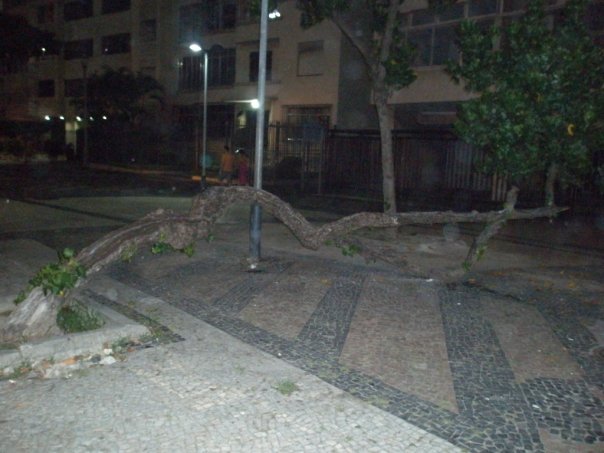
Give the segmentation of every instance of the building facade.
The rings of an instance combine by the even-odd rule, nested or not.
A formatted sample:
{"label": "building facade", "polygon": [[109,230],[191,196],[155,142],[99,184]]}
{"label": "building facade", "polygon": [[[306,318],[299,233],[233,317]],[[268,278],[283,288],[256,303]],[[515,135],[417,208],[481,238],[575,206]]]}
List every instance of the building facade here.
{"label": "building facade", "polygon": [[[165,87],[167,103],[164,109],[164,119],[177,125],[174,135],[189,143],[199,130],[203,85],[203,55],[193,53],[188,46],[195,41],[208,53],[208,125],[209,151],[217,152],[233,141],[249,141],[245,134],[252,129],[256,114],[251,101],[257,97],[259,22],[251,14],[246,0],[44,0],[12,1],[3,1],[3,12],[25,16],[33,26],[52,32],[61,44],[59,49],[46,49],[43,56],[33,59],[20,72],[0,74],[3,101],[0,114],[7,120],[64,121],[67,141],[76,144],[76,131],[82,127],[82,112],[76,110],[71,100],[82,95],[87,78],[106,67],[127,69],[153,76]],[[304,123],[315,122],[327,127],[337,124],[342,36],[333,24],[326,22],[305,31],[299,26],[299,13],[293,0],[280,5],[280,16],[269,22],[266,99],[266,117],[271,122]]]}
{"label": "building facade", "polygon": [[[463,86],[455,84],[444,70],[447,60],[460,58],[455,42],[455,32],[461,21],[467,19],[473,20],[485,27],[496,25],[506,25],[520,17],[531,0],[472,0],[460,1],[442,13],[436,14],[428,8],[428,0],[405,0],[401,8],[400,23],[407,39],[418,50],[413,65],[418,78],[409,87],[399,90],[391,97],[390,102],[396,106],[397,126],[401,128],[429,128],[450,126],[454,122],[457,103],[469,99],[470,94],[464,90]],[[599,46],[604,46],[604,0],[592,0],[589,5],[585,20]],[[548,21],[553,28],[559,19],[561,8],[566,0],[546,0],[546,5],[549,11]]]}
{"label": "building facade", "polygon": [[[248,0],[3,0],[3,11],[25,16],[32,25],[54,33],[61,46],[56,49],[46,49],[44,55],[34,59],[21,72],[0,74],[0,116],[13,120],[64,121],[67,142],[77,143],[76,132],[82,128],[81,113],[73,105],[72,100],[83,93],[86,79],[106,66],[116,68],[125,67],[154,77],[165,87],[167,102],[162,116],[179,153],[191,157],[192,147],[199,149],[203,79],[203,55],[192,53],[188,46],[195,41],[208,53],[208,132],[210,153],[220,152],[224,146],[245,147],[251,143],[256,114],[251,102],[257,94],[259,23],[251,14]],[[326,21],[307,30],[301,29],[295,0],[280,3],[280,17],[270,20],[267,61],[266,118],[270,123],[309,124],[342,129],[369,129],[378,127],[366,69],[355,49],[331,22]],[[418,49],[414,67],[418,77],[411,85],[396,92],[389,98],[396,111],[396,129],[449,128],[455,117],[456,105],[470,96],[462,87],[453,83],[445,71],[445,61],[459,57],[455,42],[455,29],[463,19],[473,19],[486,26],[509,23],[521,15],[529,0],[463,0],[440,15],[429,10],[427,0],[406,0],[401,6],[400,25],[406,37]],[[597,42],[603,43],[604,0],[593,0],[586,18]],[[558,11],[565,0],[547,0],[551,13],[548,19],[555,26]]]}

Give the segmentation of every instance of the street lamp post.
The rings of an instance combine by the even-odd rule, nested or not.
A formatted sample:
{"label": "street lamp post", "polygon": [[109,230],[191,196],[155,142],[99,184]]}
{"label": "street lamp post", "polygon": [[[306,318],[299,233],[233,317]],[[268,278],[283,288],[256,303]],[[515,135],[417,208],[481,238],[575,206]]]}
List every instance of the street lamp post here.
{"label": "street lamp post", "polygon": [[[262,177],[264,134],[265,98],[266,76],[268,17],[268,0],[262,0],[261,4],[260,19],[259,54],[258,93],[257,99],[258,103],[256,130],[254,178],[254,189],[258,190],[262,190]],[[262,212],[261,207],[258,202],[254,202],[251,206],[250,215],[250,221],[249,266],[251,270],[257,269],[261,256],[261,232]]]}
{"label": "street lamp post", "polygon": [[88,98],[88,92],[87,61],[84,60],[81,62],[83,75],[84,101],[84,139],[82,158],[82,163],[85,167],[88,163],[88,157],[89,151],[88,138],[89,113]]}
{"label": "street lamp post", "polygon": [[203,111],[202,154],[202,158],[201,189],[203,190],[207,187],[206,172],[207,139],[207,97],[208,75],[208,54],[198,43],[194,43],[189,46],[190,50],[196,53],[203,52],[204,57],[203,86]]}

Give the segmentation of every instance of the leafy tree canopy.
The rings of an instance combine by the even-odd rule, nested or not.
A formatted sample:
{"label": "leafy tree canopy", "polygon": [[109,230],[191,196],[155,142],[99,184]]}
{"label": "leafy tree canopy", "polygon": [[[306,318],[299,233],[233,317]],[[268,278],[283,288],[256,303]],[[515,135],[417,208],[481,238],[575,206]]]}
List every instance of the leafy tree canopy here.
{"label": "leafy tree canopy", "polygon": [[456,129],[463,139],[488,151],[487,169],[516,178],[554,169],[567,181],[574,182],[590,168],[593,150],[604,145],[602,115],[604,108],[604,51],[595,45],[582,20],[587,2],[583,0],[570,0],[557,19],[553,28],[547,19],[543,0],[532,0],[524,16],[505,28],[493,28],[484,32],[475,22],[462,22],[459,32],[459,44],[462,56],[461,63],[449,64],[449,70],[455,81],[464,83],[467,89],[481,95],[461,105]]}
{"label": "leafy tree canopy", "polygon": [[[107,115],[113,118],[131,121],[148,109],[151,104],[161,105],[163,101],[164,90],[161,84],[153,77],[140,73],[135,73],[123,67],[116,70],[106,66],[100,74],[95,73],[88,80],[88,109],[91,115]],[[74,101],[81,110],[84,106],[84,100],[81,96]]]}
{"label": "leafy tree canopy", "polygon": [[53,34],[39,29],[30,25],[25,17],[0,13],[0,66],[7,72],[11,72],[26,64],[30,57],[35,56],[39,56],[43,54],[43,47],[48,50],[57,48],[57,44],[54,39]]}

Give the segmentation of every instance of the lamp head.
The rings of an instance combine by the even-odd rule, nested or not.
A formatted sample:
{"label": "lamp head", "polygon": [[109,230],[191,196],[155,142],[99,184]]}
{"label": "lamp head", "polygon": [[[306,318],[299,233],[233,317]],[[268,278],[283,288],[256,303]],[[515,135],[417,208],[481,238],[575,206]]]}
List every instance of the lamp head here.
{"label": "lamp head", "polygon": [[200,52],[203,50],[201,46],[200,45],[196,43],[191,43],[189,47],[190,50],[196,53]]}

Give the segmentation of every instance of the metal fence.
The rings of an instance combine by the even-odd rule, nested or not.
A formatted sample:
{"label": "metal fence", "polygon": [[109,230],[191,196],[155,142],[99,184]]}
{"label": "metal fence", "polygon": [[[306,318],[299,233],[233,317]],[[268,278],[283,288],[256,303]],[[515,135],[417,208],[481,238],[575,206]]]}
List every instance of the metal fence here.
{"label": "metal fence", "polygon": [[[484,157],[483,153],[462,142],[453,133],[442,131],[399,131],[393,131],[393,153],[396,191],[400,202],[412,200],[434,204],[451,205],[462,208],[474,202],[498,202],[504,199],[507,185],[503,178],[487,175],[479,170]],[[378,131],[356,130],[330,130],[326,140],[322,188],[325,193],[366,196],[382,199],[382,171],[380,139]]]}

